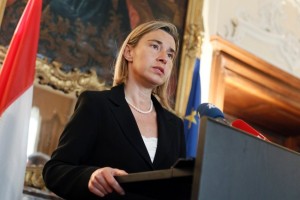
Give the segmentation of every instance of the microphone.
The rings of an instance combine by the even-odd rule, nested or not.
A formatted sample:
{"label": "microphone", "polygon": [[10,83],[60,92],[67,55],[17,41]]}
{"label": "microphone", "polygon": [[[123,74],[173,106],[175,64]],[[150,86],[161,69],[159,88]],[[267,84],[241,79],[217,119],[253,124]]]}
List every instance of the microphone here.
{"label": "microphone", "polygon": [[262,134],[256,130],[251,126],[247,123],[240,119],[236,119],[238,120],[233,121],[231,125],[236,128],[244,131],[250,134],[266,141],[270,142],[270,140],[269,140]]}
{"label": "microphone", "polygon": [[256,130],[248,124],[242,120],[241,119],[237,119],[231,123],[226,120],[222,111],[214,105],[210,103],[203,103],[198,106],[197,111],[200,116],[200,118],[204,116],[212,118],[219,122],[220,122],[226,125],[231,126],[246,132],[257,137],[266,141],[269,141],[265,136]]}
{"label": "microphone", "polygon": [[204,116],[212,118],[219,122],[220,122],[226,125],[231,125],[225,118],[223,113],[219,108],[214,105],[210,103],[202,103],[198,106],[197,111],[197,112],[200,116],[200,118]]}

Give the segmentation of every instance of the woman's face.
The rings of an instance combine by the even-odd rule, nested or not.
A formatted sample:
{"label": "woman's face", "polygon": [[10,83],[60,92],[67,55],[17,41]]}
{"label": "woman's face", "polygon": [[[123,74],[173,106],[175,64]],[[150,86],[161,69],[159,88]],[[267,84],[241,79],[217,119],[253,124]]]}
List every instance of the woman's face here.
{"label": "woman's face", "polygon": [[172,36],[166,32],[162,30],[156,30],[146,34],[139,40],[138,44],[134,47],[128,45],[125,50],[124,55],[128,62],[129,77],[129,81],[133,80],[140,84],[144,86],[153,88],[163,84],[169,77],[171,73],[172,68],[175,55],[176,47],[175,42]]}

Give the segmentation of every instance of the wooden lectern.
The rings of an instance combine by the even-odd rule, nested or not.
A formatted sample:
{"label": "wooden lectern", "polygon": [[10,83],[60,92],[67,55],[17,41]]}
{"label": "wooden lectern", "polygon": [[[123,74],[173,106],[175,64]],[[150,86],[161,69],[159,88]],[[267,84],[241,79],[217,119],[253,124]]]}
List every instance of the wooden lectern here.
{"label": "wooden lectern", "polygon": [[300,154],[273,143],[264,141],[251,135],[208,118],[202,118],[200,127],[197,154],[196,160],[180,160],[170,169],[155,171],[130,174],[126,176],[117,177],[117,179],[126,191],[130,192],[132,188],[140,188],[140,195],[146,199],[173,199],[184,200],[188,199],[197,200],[281,200],[300,200]]}

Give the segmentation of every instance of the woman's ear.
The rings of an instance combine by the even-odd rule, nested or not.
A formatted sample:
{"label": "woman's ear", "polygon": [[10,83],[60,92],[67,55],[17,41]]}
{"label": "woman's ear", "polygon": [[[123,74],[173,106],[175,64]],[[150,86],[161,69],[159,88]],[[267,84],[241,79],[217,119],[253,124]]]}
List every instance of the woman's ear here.
{"label": "woman's ear", "polygon": [[130,45],[126,45],[123,55],[128,62],[129,60],[129,62],[133,60],[132,55],[132,47]]}

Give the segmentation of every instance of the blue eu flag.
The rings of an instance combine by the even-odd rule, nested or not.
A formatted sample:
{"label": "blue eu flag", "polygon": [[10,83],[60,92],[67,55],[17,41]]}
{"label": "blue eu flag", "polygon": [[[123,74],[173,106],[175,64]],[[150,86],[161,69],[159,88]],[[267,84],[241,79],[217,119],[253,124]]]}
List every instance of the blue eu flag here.
{"label": "blue eu flag", "polygon": [[200,59],[196,58],[193,75],[192,84],[188,101],[186,112],[184,119],[184,129],[186,141],[186,156],[189,157],[196,157],[196,154],[198,138],[199,123],[200,123],[199,117],[197,114],[197,109],[199,105],[201,102],[201,93],[200,70]]}

